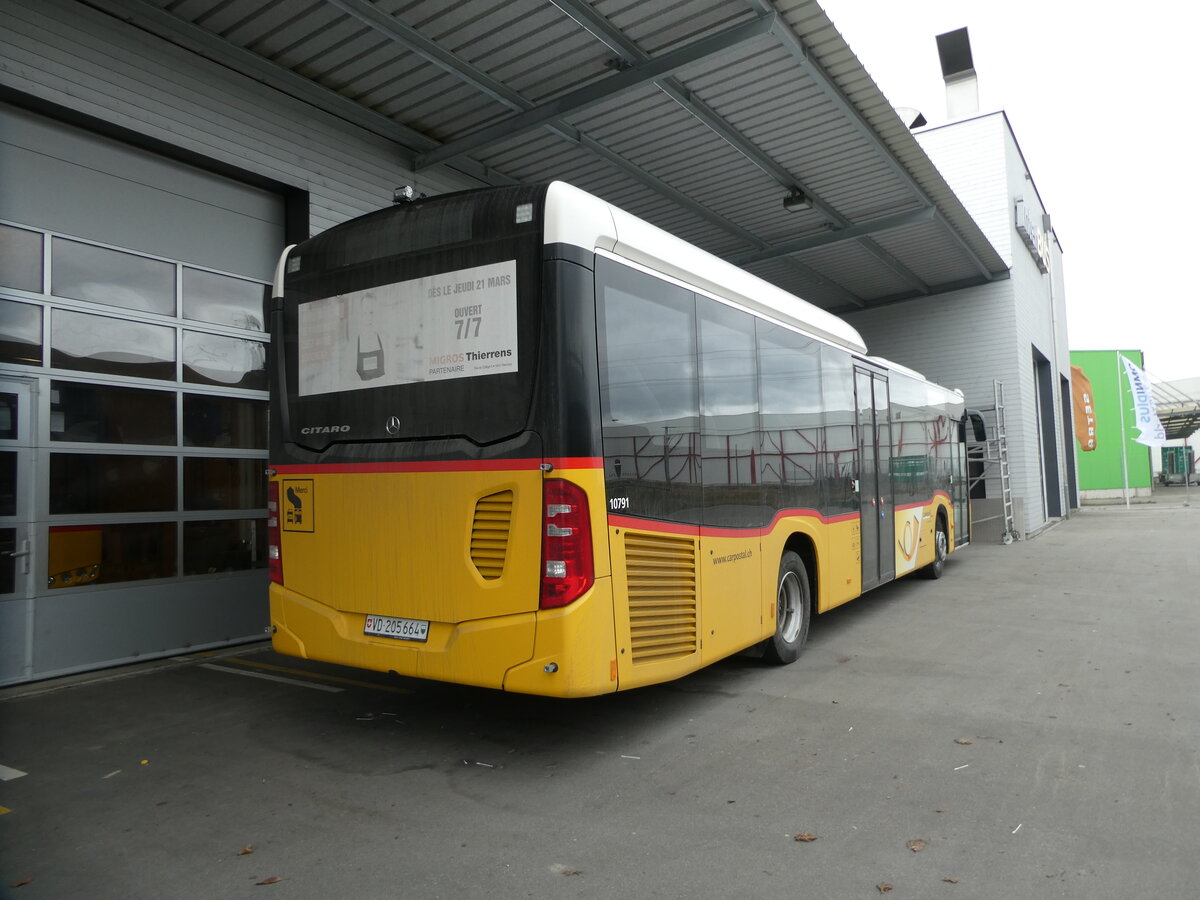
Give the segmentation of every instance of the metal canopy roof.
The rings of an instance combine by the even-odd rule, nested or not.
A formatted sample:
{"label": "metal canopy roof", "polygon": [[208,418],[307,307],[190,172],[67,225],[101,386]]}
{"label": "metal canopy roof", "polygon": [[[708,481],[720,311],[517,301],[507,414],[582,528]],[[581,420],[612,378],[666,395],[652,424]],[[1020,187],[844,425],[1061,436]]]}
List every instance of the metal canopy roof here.
{"label": "metal canopy roof", "polygon": [[237,0],[87,0],[114,15],[393,141],[402,161],[418,174],[445,165],[486,184],[562,179],[601,197],[828,310],[844,312],[1006,278],[1008,269],[814,0]]}
{"label": "metal canopy roof", "polygon": [[1152,384],[1152,391],[1158,417],[1163,426],[1168,440],[1187,440],[1200,429],[1200,401],[1175,384],[1167,383]]}
{"label": "metal canopy roof", "polygon": [[1190,407],[1159,411],[1159,418],[1163,425],[1167,440],[1187,440],[1200,429],[1200,404],[1195,404]]}

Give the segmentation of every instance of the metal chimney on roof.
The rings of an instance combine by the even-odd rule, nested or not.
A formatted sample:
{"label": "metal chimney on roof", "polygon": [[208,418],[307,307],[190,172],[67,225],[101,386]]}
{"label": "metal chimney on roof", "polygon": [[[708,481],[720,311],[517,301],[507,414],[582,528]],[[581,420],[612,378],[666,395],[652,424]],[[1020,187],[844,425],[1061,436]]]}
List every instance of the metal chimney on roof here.
{"label": "metal chimney on roof", "polygon": [[936,39],[943,76],[946,87],[947,117],[952,120],[976,115],[979,110],[977,77],[974,68],[967,27],[938,35]]}

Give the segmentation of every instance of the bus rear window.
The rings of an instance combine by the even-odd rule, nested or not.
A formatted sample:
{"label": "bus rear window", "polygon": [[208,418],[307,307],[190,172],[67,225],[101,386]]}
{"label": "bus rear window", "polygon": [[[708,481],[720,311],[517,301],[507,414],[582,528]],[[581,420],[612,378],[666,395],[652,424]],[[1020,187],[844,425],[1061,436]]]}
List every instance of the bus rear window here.
{"label": "bus rear window", "polygon": [[519,368],[516,267],[514,259],[418,278],[316,300],[298,307],[297,395],[301,397],[517,372]]}
{"label": "bus rear window", "polygon": [[394,260],[376,267],[378,283],[350,284],[342,291],[285,292],[285,339],[289,441],[320,451],[334,443],[465,438],[479,445],[501,441],[528,429],[538,352],[540,273],[536,251],[511,246],[491,248],[492,254],[449,254],[438,260]]}

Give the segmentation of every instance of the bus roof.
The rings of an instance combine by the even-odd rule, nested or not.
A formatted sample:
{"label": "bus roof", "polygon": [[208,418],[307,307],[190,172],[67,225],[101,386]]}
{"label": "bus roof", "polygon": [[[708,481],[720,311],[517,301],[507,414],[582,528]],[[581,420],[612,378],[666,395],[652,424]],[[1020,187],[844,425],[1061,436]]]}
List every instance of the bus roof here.
{"label": "bus roof", "polygon": [[867,348],[858,332],[840,318],[753,275],[594,196],[563,182],[554,181],[547,188],[544,239],[546,243],[566,243],[591,252],[601,249],[676,279],[697,289],[734,302],[754,311],[777,319],[857,353],[866,354]]}

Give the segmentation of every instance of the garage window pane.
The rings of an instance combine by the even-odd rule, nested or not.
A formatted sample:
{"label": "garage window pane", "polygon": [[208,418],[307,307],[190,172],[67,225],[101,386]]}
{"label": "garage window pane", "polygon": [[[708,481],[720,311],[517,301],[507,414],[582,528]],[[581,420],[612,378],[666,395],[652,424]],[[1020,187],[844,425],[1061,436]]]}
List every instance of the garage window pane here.
{"label": "garage window pane", "polygon": [[57,381],[53,381],[51,388],[50,436],[53,441],[171,445],[176,444],[176,395],[171,392]]}
{"label": "garage window pane", "polygon": [[221,385],[260,390],[267,390],[266,365],[266,344],[258,341],[241,339],[196,332],[184,332],[183,339],[184,380],[193,383]]}
{"label": "garage window pane", "polygon": [[6,225],[0,225],[0,286],[26,291],[40,293],[42,289],[43,251],[43,237],[41,233]]}
{"label": "garage window pane", "polygon": [[175,268],[173,264],[132,254],[54,237],[52,244],[51,270],[52,292],[56,296],[84,300],[164,315],[176,315],[175,287]]}
{"label": "garage window pane", "polygon": [[176,510],[176,459],[169,456],[52,453],[50,459],[50,514],[89,514],[164,511]]}
{"label": "garage window pane", "polygon": [[262,509],[266,507],[265,484],[265,459],[230,459],[206,458],[184,458],[184,508],[188,510],[245,509]]}
{"label": "garage window pane", "polygon": [[18,453],[11,451],[0,451],[0,516],[11,517],[17,515],[17,503]]}
{"label": "garage window pane", "polygon": [[198,270],[185,267],[183,273],[183,316],[188,319],[258,331],[263,331],[262,317],[264,285],[238,278]]}
{"label": "garage window pane", "polygon": [[40,306],[4,300],[0,300],[0,362],[4,362],[28,365],[41,365],[43,361],[43,311]]}
{"label": "garage window pane", "polygon": [[186,393],[183,400],[184,446],[209,447],[225,447],[245,449],[266,449],[267,403],[263,401]]}
{"label": "garage window pane", "polygon": [[177,575],[176,552],[177,525],[173,522],[50,527],[47,582],[51,589],[170,577]]}
{"label": "garage window pane", "polygon": [[247,570],[266,567],[266,529],[264,520],[226,520],[226,521],[184,522],[184,575],[192,575]]}
{"label": "garage window pane", "polygon": [[0,593],[9,594],[15,592],[16,576],[16,558],[12,556],[12,552],[16,550],[16,529],[10,528],[0,528]]}
{"label": "garage window pane", "polygon": [[146,324],[58,309],[52,312],[51,364],[56,367],[107,374],[175,380],[175,332],[173,328]]}

